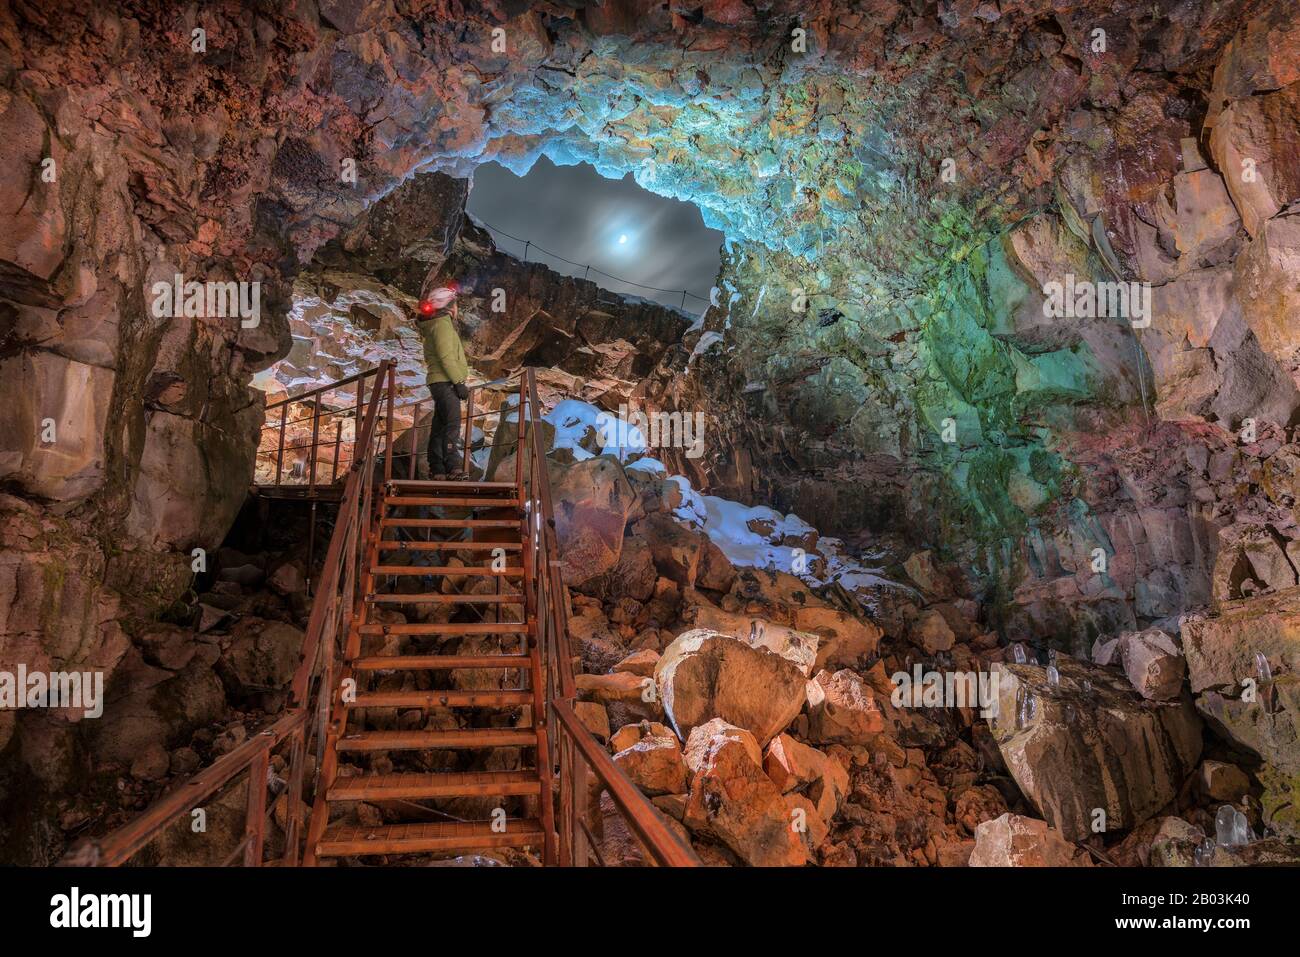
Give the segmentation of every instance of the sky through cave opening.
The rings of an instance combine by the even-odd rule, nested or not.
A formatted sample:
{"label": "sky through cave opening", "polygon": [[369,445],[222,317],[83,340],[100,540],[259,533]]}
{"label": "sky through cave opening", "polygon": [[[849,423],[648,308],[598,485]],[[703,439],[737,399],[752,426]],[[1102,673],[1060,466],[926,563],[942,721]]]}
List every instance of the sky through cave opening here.
{"label": "sky through cave opening", "polygon": [[556,165],[543,155],[522,177],[495,163],[484,164],[475,171],[466,210],[481,224],[489,228],[499,248],[512,255],[541,262],[561,274],[590,280],[618,295],[648,299],[695,314],[703,310],[718,274],[723,233],[705,225],[698,206],[652,193],[638,185],[630,172],[621,179],[605,178],[589,164]]}

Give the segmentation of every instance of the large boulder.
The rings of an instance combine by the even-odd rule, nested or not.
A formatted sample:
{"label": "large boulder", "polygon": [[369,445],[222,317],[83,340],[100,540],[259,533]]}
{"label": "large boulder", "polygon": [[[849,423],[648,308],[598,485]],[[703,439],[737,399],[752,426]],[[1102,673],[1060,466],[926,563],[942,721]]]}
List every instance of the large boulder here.
{"label": "large boulder", "polygon": [[806,795],[813,804],[821,820],[829,824],[849,790],[850,782],[847,770],[834,758],[783,733],[772,740],[766,749],[763,766],[768,775],[783,793],[799,792]]}
{"label": "large boulder", "polygon": [[725,633],[756,647],[763,647],[795,663],[806,676],[811,676],[816,662],[821,656],[819,651],[820,639],[816,634],[795,629],[767,619],[739,613],[728,612],[711,605],[701,603],[692,609],[694,627]]}
{"label": "large boulder", "polygon": [[220,672],[236,693],[277,690],[288,684],[297,668],[303,647],[304,632],[288,623],[246,617],[235,625],[225,646],[219,666]]}
{"label": "large boulder", "polygon": [[705,534],[701,541],[701,549],[695,583],[698,587],[721,592],[728,592],[735,583],[737,572],[734,566],[723,550]]}
{"label": "large boulder", "polygon": [[611,601],[625,597],[630,597],[642,602],[648,601],[654,594],[658,574],[649,544],[634,534],[624,538],[618,560],[610,570],[585,581],[577,590],[605,601]]}
{"label": "large boulder", "polygon": [[762,645],[758,633],[751,639],[706,629],[692,629],[677,637],[664,651],[655,669],[655,680],[665,713],[683,740],[697,726],[717,717],[750,731],[762,746],[790,724],[804,705],[807,679],[801,665]]}
{"label": "large boulder", "polygon": [[1126,633],[1120,636],[1117,648],[1121,665],[1132,686],[1145,698],[1155,700],[1174,700],[1180,696],[1186,672],[1186,661],[1177,642],[1172,636],[1157,628],[1151,628],[1140,632]]}
{"label": "large boulder", "polygon": [[826,744],[835,743],[850,746],[862,746],[868,744],[884,730],[884,715],[871,690],[854,672],[843,669],[833,673],[823,670],[807,686],[810,740]]}
{"label": "large boulder", "polygon": [[628,516],[637,498],[619,463],[613,456],[601,456],[562,467],[553,465],[551,480],[557,538],[565,582],[574,588],[612,569],[619,562]]}
{"label": "large boulder", "polygon": [[816,633],[821,639],[813,669],[848,667],[858,666],[876,654],[883,631],[875,623],[834,608],[809,606],[796,609],[794,621],[795,627],[800,631]]}
{"label": "large boulder", "polygon": [[804,581],[793,575],[780,571],[746,568],[739,572],[731,591],[741,602],[755,602],[786,611],[792,616],[797,609],[805,607],[823,607],[827,603],[815,595]]}
{"label": "large boulder", "polygon": [[1192,691],[1196,694],[1196,706],[1217,732],[1260,757],[1266,762],[1257,775],[1265,788],[1261,798],[1265,822],[1287,837],[1300,838],[1300,676],[1300,588],[1256,598],[1223,603],[1217,616],[1192,615],[1182,618],[1181,632]]}
{"label": "large boulder", "polygon": [[679,740],[669,731],[665,734],[648,734],[612,756],[615,763],[646,795],[684,794],[687,789],[687,771]]}
{"label": "large boulder", "polygon": [[569,618],[570,631],[569,636],[570,647],[580,658],[584,669],[591,672],[602,673],[608,671],[626,656],[626,649],[608,620],[598,606],[578,606]]}
{"label": "large boulder", "polygon": [[658,574],[684,586],[693,586],[696,581],[707,539],[702,533],[689,528],[662,512],[655,512],[637,522],[631,529],[632,536],[645,542],[649,547],[654,565]]}
{"label": "large boulder", "polygon": [[1016,815],[1008,812],[995,819],[981,823],[975,829],[975,847],[969,859],[969,867],[1060,867],[1087,866],[1091,864],[1086,853],[1067,841],[1061,833],[1043,821]]}
{"label": "large boulder", "polygon": [[170,747],[187,740],[189,733],[222,717],[228,709],[225,692],[213,669],[217,649],[205,644],[181,671],[174,673],[148,665],[134,651],[106,688],[106,707],[102,719],[91,722],[90,739],[97,764],[115,763],[128,765],[153,744]]}
{"label": "large boulder", "polygon": [[714,838],[751,866],[799,866],[807,862],[807,848],[800,834],[792,824],[794,817],[780,790],[763,771],[758,743],[748,732],[717,718],[694,728],[686,742],[686,760],[692,776],[683,822],[691,831]]}
{"label": "large boulder", "polygon": [[1102,810],[1106,831],[1126,830],[1144,822],[1174,798],[1197,762],[1201,751],[1201,723],[1188,698],[1170,702],[1144,700],[1115,672],[1062,656],[1058,660],[1059,682],[1049,680],[1048,669],[1037,665],[1004,663],[997,669],[997,705],[987,719],[1007,767],[1026,797],[1048,823],[1070,840],[1082,840],[1090,836]]}
{"label": "large boulder", "polygon": [[940,652],[951,650],[956,640],[955,634],[942,613],[932,608],[921,613],[912,626],[911,637],[912,641],[923,649],[926,654],[932,656]]}

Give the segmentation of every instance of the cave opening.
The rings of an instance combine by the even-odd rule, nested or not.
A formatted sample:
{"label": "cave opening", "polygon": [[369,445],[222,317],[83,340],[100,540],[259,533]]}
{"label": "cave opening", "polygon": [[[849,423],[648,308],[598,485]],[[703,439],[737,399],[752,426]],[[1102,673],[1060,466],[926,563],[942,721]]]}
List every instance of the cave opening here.
{"label": "cave opening", "polygon": [[557,272],[576,278],[588,278],[605,289],[627,297],[644,297],[698,316],[707,305],[720,268],[719,252],[724,234],[705,225],[699,208],[688,202],[665,198],[640,187],[630,171],[620,177],[603,176],[587,162],[558,167],[544,153],[529,169],[515,172],[493,161],[474,170],[466,211],[516,257],[536,256]]}

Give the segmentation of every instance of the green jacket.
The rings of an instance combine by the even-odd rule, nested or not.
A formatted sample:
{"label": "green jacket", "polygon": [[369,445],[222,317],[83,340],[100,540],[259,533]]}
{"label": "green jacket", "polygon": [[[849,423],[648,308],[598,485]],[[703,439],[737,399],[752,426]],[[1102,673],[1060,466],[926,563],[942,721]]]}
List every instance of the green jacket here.
{"label": "green jacket", "polygon": [[423,341],[423,349],[429,382],[444,382],[459,383],[465,381],[469,371],[462,344],[453,324],[450,314],[444,313],[417,325]]}

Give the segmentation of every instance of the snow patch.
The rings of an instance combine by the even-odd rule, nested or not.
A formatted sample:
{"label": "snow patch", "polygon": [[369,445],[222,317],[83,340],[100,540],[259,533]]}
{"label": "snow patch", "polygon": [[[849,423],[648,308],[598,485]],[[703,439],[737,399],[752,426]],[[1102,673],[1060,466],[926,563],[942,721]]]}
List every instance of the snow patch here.
{"label": "snow patch", "polygon": [[620,461],[626,461],[632,454],[645,451],[647,443],[641,430],[619,418],[616,414],[607,412],[590,403],[575,399],[564,399],[542,418],[556,428],[553,449],[567,448],[571,450],[577,462],[593,458],[595,454],[578,443],[594,429],[597,441],[602,443],[600,454],[616,456]]}
{"label": "snow patch", "polygon": [[[814,588],[837,582],[868,608],[875,608],[880,590],[906,587],[885,576],[883,567],[875,567],[842,553],[844,542],[833,537],[817,538],[814,547],[799,554],[799,547],[780,544],[789,539],[806,539],[817,534],[815,528],[795,514],[786,515],[766,506],[750,506],[717,496],[703,495],[695,491],[684,476],[676,475],[669,478],[682,489],[683,503],[674,512],[675,517],[693,527],[700,527],[735,566],[772,569],[794,575]],[[810,569],[816,557],[825,560],[825,575],[820,577]],[[796,560],[801,558],[802,571],[795,571]],[[763,530],[770,526],[770,531],[755,531],[751,523]]]}
{"label": "snow patch", "polygon": [[625,470],[635,470],[648,472],[655,475],[660,478],[666,478],[668,473],[667,467],[662,462],[655,458],[649,457],[642,457],[625,465]]}

